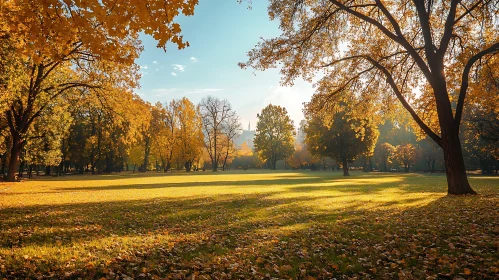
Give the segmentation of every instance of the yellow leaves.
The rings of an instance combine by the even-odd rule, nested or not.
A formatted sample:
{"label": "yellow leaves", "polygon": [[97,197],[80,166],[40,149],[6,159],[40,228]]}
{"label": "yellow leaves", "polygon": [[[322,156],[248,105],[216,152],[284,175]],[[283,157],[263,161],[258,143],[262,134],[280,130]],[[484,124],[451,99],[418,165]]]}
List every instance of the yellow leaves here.
{"label": "yellow leaves", "polygon": [[464,274],[468,276],[472,274],[472,273],[471,269],[467,268],[464,268]]}
{"label": "yellow leaves", "polygon": [[84,266],[88,269],[94,269],[95,267],[95,263],[93,262],[89,262]]}
{"label": "yellow leaves", "polygon": [[172,23],[172,31],[175,33],[180,33],[181,31],[180,25],[178,23],[174,23],[173,25]]}
{"label": "yellow leaves", "polygon": [[[53,60],[58,61],[65,59],[69,56],[78,59],[84,58],[83,53],[87,53],[99,59],[117,61],[131,65],[141,49],[137,38],[140,32],[153,35],[158,41],[160,47],[164,48],[169,41],[176,43],[180,49],[188,45],[180,35],[181,29],[179,24],[174,21],[180,10],[186,15],[191,15],[198,0],[178,1],[140,1],[129,5],[116,3],[115,1],[83,1],[69,0],[64,2],[60,1],[48,1],[36,2],[24,0],[18,1],[9,1],[7,5],[2,5],[2,30],[8,30],[12,40],[23,44],[17,46],[17,51],[25,58],[39,64]],[[80,52],[72,52],[75,46],[79,46]]]}

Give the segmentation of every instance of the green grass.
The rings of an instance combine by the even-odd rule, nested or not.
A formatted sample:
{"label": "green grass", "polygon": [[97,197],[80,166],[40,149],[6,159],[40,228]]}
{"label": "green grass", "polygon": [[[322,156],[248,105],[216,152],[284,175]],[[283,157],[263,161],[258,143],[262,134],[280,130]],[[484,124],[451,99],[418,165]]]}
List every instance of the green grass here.
{"label": "green grass", "polygon": [[344,276],[362,278],[399,278],[414,279],[448,277],[495,278],[499,272],[499,177],[471,177],[470,181],[479,196],[447,197],[445,177],[440,175],[400,174],[365,174],[355,172],[347,179],[336,172],[247,172],[161,174],[157,173],[90,176],[72,176],[34,180],[25,183],[0,183],[0,276],[7,278],[137,278],[151,279],[170,278],[222,279],[227,278],[340,278]]}

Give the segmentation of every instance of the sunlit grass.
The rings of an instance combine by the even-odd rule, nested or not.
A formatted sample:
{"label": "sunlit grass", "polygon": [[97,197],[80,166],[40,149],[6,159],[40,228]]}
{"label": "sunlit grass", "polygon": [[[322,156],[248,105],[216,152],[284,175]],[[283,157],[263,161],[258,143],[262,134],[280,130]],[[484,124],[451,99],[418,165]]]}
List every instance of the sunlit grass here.
{"label": "sunlit grass", "polygon": [[[53,277],[147,277],[175,275],[181,278],[205,274],[219,279],[230,274],[234,277],[296,277],[305,275],[328,278],[337,275],[370,275],[375,278],[403,274],[418,278],[424,275],[459,275],[471,268],[476,277],[492,275],[499,262],[494,254],[498,252],[499,243],[493,240],[499,235],[498,213],[499,193],[499,177],[473,177],[469,179],[480,196],[446,197],[446,179],[441,175],[401,174],[368,174],[357,172],[347,179],[337,172],[207,172],[187,174],[165,174],[159,173],[92,176],[71,176],[35,180],[14,184],[0,184],[0,275],[7,277],[33,277],[42,275]],[[480,253],[481,262],[472,262],[475,251]],[[453,265],[464,260],[469,266]],[[465,251],[471,245],[475,246],[472,252]],[[450,259],[438,262],[440,256]]]}

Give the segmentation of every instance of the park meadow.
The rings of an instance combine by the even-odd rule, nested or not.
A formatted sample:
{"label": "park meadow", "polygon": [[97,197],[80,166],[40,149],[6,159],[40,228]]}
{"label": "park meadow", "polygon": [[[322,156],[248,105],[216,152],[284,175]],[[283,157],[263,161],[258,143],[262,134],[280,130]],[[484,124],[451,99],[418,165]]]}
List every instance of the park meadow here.
{"label": "park meadow", "polygon": [[447,196],[444,175],[352,172],[351,177],[343,177],[340,171],[231,171],[220,173],[205,172],[165,174],[161,173],[101,175],[97,176],[79,175],[45,178],[20,183],[4,183],[0,185],[0,275],[7,278],[128,279],[226,279],[234,278],[283,279],[379,278],[422,279],[461,278],[494,279],[499,273],[498,249],[499,211],[498,177],[471,176],[469,181],[481,195],[469,196]]}

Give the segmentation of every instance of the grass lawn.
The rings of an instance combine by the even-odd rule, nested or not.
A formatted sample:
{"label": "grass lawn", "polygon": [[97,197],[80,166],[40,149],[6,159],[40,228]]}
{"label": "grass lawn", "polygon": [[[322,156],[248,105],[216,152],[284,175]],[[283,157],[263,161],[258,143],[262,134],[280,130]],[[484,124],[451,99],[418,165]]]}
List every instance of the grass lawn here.
{"label": "grass lawn", "polygon": [[0,278],[59,278],[158,279],[299,278],[303,279],[356,278],[402,278],[406,279],[467,278],[497,278],[499,274],[499,177],[471,177],[470,181],[478,196],[451,197],[446,195],[446,181],[443,175],[399,174],[369,174],[355,172],[347,179],[338,172],[233,172],[178,174],[162,174],[158,173],[87,176],[72,176],[34,180],[21,183],[0,183]]}

